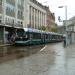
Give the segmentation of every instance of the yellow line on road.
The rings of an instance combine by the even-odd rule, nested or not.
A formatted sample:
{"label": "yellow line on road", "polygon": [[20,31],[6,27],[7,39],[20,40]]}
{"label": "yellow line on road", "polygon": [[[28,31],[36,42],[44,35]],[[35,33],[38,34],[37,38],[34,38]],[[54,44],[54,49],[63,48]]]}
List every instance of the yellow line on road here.
{"label": "yellow line on road", "polygon": [[43,51],[47,46],[46,44],[45,47],[44,47],[39,51]]}

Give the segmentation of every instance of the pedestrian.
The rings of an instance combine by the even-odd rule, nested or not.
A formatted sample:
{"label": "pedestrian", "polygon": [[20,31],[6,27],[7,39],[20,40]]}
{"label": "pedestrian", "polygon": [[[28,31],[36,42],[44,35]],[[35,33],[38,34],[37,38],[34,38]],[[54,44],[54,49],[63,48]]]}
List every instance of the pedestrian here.
{"label": "pedestrian", "polygon": [[66,47],[66,38],[64,38],[64,47]]}
{"label": "pedestrian", "polygon": [[16,35],[14,34],[12,34],[11,39],[11,43],[14,43]]}
{"label": "pedestrian", "polygon": [[7,37],[8,43],[10,43],[11,33],[9,32]]}

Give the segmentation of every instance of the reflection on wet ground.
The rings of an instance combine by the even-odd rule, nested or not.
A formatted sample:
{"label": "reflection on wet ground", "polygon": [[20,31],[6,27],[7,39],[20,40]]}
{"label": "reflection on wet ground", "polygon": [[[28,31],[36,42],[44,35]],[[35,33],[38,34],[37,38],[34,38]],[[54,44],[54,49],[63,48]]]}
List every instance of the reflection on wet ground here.
{"label": "reflection on wet ground", "polygon": [[7,61],[8,60],[16,59],[29,56],[33,54],[35,54],[43,47],[45,46],[43,45],[37,45],[35,46],[10,46],[4,47],[0,47],[0,63],[3,62]]}
{"label": "reflection on wet ground", "polygon": [[[63,45],[63,43],[57,43],[53,44],[47,44],[43,50],[40,49],[44,47],[42,45],[25,47],[13,47],[15,46],[9,47],[11,46],[5,47],[1,47],[0,50],[0,54],[3,54],[1,55],[0,56],[0,62],[3,60],[3,63],[0,63],[0,70],[0,75],[75,75],[75,45],[72,45],[64,48]],[[11,60],[9,61],[6,60]]]}

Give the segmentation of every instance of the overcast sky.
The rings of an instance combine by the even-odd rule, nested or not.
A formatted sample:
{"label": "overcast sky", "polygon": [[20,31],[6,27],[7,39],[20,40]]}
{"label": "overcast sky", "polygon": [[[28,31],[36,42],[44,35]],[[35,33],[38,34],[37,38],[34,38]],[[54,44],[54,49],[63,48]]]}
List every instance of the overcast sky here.
{"label": "overcast sky", "polygon": [[65,7],[61,8],[58,8],[58,6],[65,6],[66,4],[67,8],[67,15],[68,19],[74,16],[75,16],[75,0],[36,0],[42,3],[44,5],[45,5],[49,6],[51,11],[55,13],[56,21],[56,23],[60,24],[62,24],[58,22],[58,16],[60,16],[62,20],[65,20]]}

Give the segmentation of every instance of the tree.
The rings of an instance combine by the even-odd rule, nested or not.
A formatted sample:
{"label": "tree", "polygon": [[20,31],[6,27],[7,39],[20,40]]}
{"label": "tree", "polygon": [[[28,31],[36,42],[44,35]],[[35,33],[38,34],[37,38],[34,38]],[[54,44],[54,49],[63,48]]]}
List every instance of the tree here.
{"label": "tree", "polygon": [[57,28],[56,27],[52,27],[54,28],[51,28],[51,32],[57,32]]}
{"label": "tree", "polygon": [[46,30],[46,26],[41,26],[40,25],[39,30],[41,30],[45,31]]}

